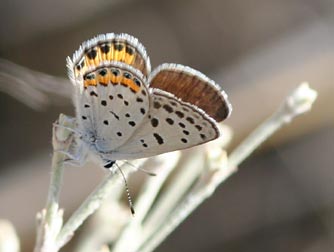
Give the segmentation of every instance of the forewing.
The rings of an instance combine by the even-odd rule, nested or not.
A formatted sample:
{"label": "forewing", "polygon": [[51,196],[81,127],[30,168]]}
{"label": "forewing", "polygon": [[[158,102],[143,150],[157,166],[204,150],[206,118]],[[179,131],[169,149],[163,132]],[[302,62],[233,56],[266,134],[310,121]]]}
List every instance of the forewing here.
{"label": "forewing", "polygon": [[198,145],[212,140],[219,137],[219,131],[214,120],[211,119],[205,112],[189,103],[184,102],[169,93],[155,89],[151,91],[151,98],[149,115],[128,141],[112,152],[113,159],[132,159],[152,156],[167,152],[183,149]]}

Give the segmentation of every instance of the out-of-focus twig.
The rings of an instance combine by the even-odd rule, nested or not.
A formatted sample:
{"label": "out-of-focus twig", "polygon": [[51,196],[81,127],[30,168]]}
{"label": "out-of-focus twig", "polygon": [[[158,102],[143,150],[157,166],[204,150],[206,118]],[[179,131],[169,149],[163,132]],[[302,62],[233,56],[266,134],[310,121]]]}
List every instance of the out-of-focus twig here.
{"label": "out-of-focus twig", "polygon": [[[117,172],[110,172],[97,187],[87,198],[81,205],[73,214],[65,224],[59,233],[56,240],[56,244],[59,249],[66,244],[70,240],[74,233],[90,215],[94,213],[100,206],[104,200],[108,197],[115,187],[115,185],[119,185],[118,182],[122,181],[122,176]],[[124,173],[125,177],[130,173],[135,171],[135,168],[127,163],[123,163],[122,165],[119,165],[119,169]],[[140,159],[138,163],[140,163]]]}
{"label": "out-of-focus twig", "polygon": [[[136,248],[141,240],[143,235],[142,229],[142,224],[153,204],[163,184],[167,178],[170,173],[172,172],[180,158],[180,152],[179,151],[175,152],[167,153],[151,159],[145,164],[145,169],[148,169],[150,171],[157,167],[160,169],[154,169],[159,175],[147,179],[143,186],[135,203],[136,213],[135,218],[130,221],[124,230],[115,243],[113,247],[112,251],[131,251],[131,248]],[[128,242],[131,240],[131,243]],[[137,231],[142,230],[139,232]]]}
{"label": "out-of-focus twig", "polygon": [[[244,160],[264,141],[280,128],[291,121],[295,117],[309,111],[317,96],[317,92],[309,87],[307,83],[303,83],[298,87],[286,98],[284,102],[273,115],[252,132],[230,155],[228,161],[225,163],[223,156],[214,154],[211,158],[209,169],[206,175],[199,181],[197,185],[170,215],[159,228],[159,232],[154,232],[147,240],[143,241],[142,246],[136,251],[147,252],[151,252],[195,209],[207,198],[210,197],[217,187],[236,171],[236,167]],[[210,159],[210,151],[208,156]]]}
{"label": "out-of-focus twig", "polygon": [[20,243],[14,227],[8,220],[0,219],[0,252],[19,252],[20,250]]}
{"label": "out-of-focus twig", "polygon": [[[29,69],[4,59],[0,58],[0,92],[4,92],[15,98],[19,101],[36,110],[40,110],[45,108],[45,106],[51,103],[58,104],[63,104],[65,100],[70,101],[72,94],[72,85],[68,79],[57,77],[40,72]],[[56,99],[53,99],[54,95]]]}
{"label": "out-of-focus twig", "polygon": [[300,115],[309,111],[317,97],[317,92],[309,87],[308,83],[302,83],[294,90],[287,96],[283,103],[274,114],[259,126],[229,155],[229,167],[232,169],[236,169],[237,166],[255,150],[258,146],[272,135],[276,131],[286,124],[291,122],[295,117]]}

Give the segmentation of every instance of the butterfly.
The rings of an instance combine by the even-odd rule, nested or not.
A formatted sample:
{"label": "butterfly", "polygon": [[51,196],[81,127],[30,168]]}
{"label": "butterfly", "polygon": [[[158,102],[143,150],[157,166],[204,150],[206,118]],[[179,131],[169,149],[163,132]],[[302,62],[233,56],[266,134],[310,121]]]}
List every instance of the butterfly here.
{"label": "butterfly", "polygon": [[74,87],[74,101],[76,112],[77,130],[80,134],[80,138],[75,159],[84,163],[89,153],[102,160],[106,168],[112,167],[116,160],[144,158],[164,153],[196,146],[218,138],[220,134],[217,123],[224,120],[231,114],[232,108],[224,91],[213,81],[200,72],[189,67],[177,64],[162,64],[152,71],[149,58],[143,45],[135,38],[130,35],[109,33],[100,35],[82,43],[79,49],[74,53],[72,58],[67,58],[68,75]]}

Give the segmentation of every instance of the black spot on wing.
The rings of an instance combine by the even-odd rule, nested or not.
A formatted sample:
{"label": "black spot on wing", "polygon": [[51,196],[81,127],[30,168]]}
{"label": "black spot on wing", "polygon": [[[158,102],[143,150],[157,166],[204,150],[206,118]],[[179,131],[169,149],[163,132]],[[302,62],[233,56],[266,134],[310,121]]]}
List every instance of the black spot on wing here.
{"label": "black spot on wing", "polygon": [[112,111],[108,111],[118,120],[119,120],[119,116],[115,113]]}
{"label": "black spot on wing", "polygon": [[123,45],[119,43],[115,44],[114,45],[114,49],[120,51],[123,49],[124,45]]}
{"label": "black spot on wing", "polygon": [[189,135],[189,131],[185,130],[183,130],[183,132],[185,135]]}
{"label": "black spot on wing", "polygon": [[95,91],[91,91],[90,94],[92,96],[98,97],[98,95]]}
{"label": "black spot on wing", "polygon": [[112,68],[114,69],[111,69],[112,74],[115,76],[119,76],[120,75],[120,71],[118,69]]}
{"label": "black spot on wing", "polygon": [[153,104],[153,107],[157,109],[159,109],[161,106],[162,105],[158,102],[156,100]]}
{"label": "black spot on wing", "polygon": [[141,87],[141,83],[137,78],[133,78],[134,83],[139,87]]}
{"label": "black spot on wing", "polygon": [[141,142],[143,147],[147,148],[148,146],[145,142],[145,140],[144,139],[140,139],[140,143]]}
{"label": "black spot on wing", "polygon": [[107,44],[103,44],[102,46],[101,44],[101,48],[100,46],[102,53],[106,53],[105,54],[109,52],[110,50],[110,46]]}
{"label": "black spot on wing", "polygon": [[152,118],[151,121],[151,123],[153,127],[157,127],[159,123],[159,120],[156,118]]}
{"label": "black spot on wing", "polygon": [[195,125],[195,128],[199,131],[203,130],[202,129],[202,126],[198,125]]}
{"label": "black spot on wing", "polygon": [[127,45],[126,48],[126,53],[130,55],[133,55],[134,53],[134,49],[131,47]]}
{"label": "black spot on wing", "polygon": [[99,71],[99,75],[104,76],[107,74],[107,69],[103,69]]}
{"label": "black spot on wing", "polygon": [[97,55],[97,53],[96,49],[93,49],[87,52],[87,57],[92,60],[93,58],[94,60]]}
{"label": "black spot on wing", "polygon": [[155,138],[158,144],[160,144],[160,145],[164,143],[163,139],[159,134],[155,133],[153,135]]}
{"label": "black spot on wing", "polygon": [[172,113],[174,111],[172,107],[167,104],[163,105],[163,107],[168,113]]}
{"label": "black spot on wing", "polygon": [[126,72],[124,72],[123,75],[125,78],[130,79],[131,79],[132,75],[130,73]]}
{"label": "black spot on wing", "polygon": [[180,111],[176,111],[175,113],[179,118],[183,118],[184,117],[184,113]]}
{"label": "black spot on wing", "polygon": [[93,73],[88,73],[90,74],[86,74],[84,77],[84,80],[91,80],[95,79],[95,74]]}
{"label": "black spot on wing", "polygon": [[187,117],[186,119],[189,123],[194,124],[194,119],[191,117]]}
{"label": "black spot on wing", "polygon": [[185,128],[185,124],[181,122],[179,122],[179,125],[181,128]]}
{"label": "black spot on wing", "polygon": [[171,125],[175,124],[174,123],[174,120],[170,118],[166,118],[166,122]]}

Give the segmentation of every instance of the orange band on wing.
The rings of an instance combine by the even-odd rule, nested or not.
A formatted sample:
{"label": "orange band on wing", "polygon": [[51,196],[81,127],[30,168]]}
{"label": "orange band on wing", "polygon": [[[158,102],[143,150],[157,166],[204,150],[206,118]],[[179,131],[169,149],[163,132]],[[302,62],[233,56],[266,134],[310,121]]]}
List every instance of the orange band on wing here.
{"label": "orange band on wing", "polygon": [[140,89],[140,87],[136,85],[132,79],[130,79],[123,77],[121,81],[121,83],[126,85],[127,86],[132,90],[135,92],[138,92]]}
{"label": "orange band on wing", "polygon": [[141,83],[136,76],[134,76],[128,72],[122,70],[118,68],[102,68],[93,72],[86,74],[83,79],[84,79],[84,87],[86,88],[89,86],[95,86],[98,84],[106,86],[110,84],[116,85],[120,84],[131,89],[131,91],[136,92],[140,90]]}
{"label": "orange band on wing", "polygon": [[92,80],[85,80],[84,83],[84,87],[87,88],[89,86],[96,86],[97,84],[96,80],[94,79]]}

